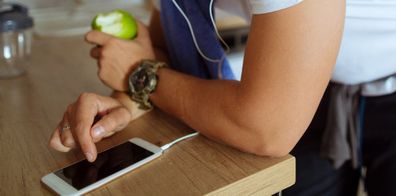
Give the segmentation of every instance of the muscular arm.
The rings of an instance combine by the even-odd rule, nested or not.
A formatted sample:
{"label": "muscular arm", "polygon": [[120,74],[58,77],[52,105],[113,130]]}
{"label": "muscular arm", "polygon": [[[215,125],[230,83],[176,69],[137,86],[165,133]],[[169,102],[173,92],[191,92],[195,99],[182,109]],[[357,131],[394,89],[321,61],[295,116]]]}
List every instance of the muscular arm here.
{"label": "muscular arm", "polygon": [[300,4],[291,8],[273,13],[254,15],[252,21],[245,57],[241,82],[233,81],[205,80],[186,75],[167,69],[159,69],[159,83],[155,92],[150,96],[155,105],[167,112],[181,119],[194,129],[211,138],[231,145],[242,150],[260,155],[281,156],[289,153],[301,137],[311,121],[330,78],[337,55],[343,28],[345,2],[341,0],[330,1],[324,0],[306,0]]}

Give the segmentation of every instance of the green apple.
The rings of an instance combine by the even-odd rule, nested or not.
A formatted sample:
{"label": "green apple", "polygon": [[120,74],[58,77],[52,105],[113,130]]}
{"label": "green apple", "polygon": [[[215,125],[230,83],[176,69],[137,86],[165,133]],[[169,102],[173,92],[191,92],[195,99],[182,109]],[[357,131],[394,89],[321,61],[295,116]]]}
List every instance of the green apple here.
{"label": "green apple", "polygon": [[107,33],[119,38],[128,39],[132,39],[136,36],[137,32],[137,23],[135,19],[132,15],[127,12],[123,10],[118,9],[107,13],[100,13],[94,17],[94,18],[91,25],[92,29]]}

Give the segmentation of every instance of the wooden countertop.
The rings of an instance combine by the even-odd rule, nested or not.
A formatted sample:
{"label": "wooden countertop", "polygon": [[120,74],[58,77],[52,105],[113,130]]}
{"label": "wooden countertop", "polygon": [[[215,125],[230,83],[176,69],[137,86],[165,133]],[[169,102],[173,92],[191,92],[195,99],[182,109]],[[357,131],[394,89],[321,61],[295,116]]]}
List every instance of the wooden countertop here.
{"label": "wooden countertop", "polygon": [[[27,69],[27,74],[19,78],[0,80],[0,153],[1,157],[0,166],[0,195],[51,195],[50,191],[40,183],[41,176],[84,158],[78,149],[65,154],[49,149],[47,145],[50,134],[60,120],[65,109],[81,92],[93,92],[105,95],[110,94],[110,90],[101,84],[96,75],[96,63],[88,57],[90,45],[83,43],[83,37],[70,37],[68,38],[36,38],[33,47],[33,54],[30,59],[30,65]],[[251,155],[214,142],[202,136],[198,136],[180,143],[168,150],[161,157],[91,193],[93,195],[118,195],[122,194],[147,195],[200,195],[205,194],[234,195],[249,194],[270,195],[294,184],[295,180],[295,159],[291,155],[281,158],[270,158]],[[158,110],[154,110],[141,118],[133,122],[123,131],[99,143],[97,148],[101,151],[134,137],[140,137],[160,146],[188,133],[192,130],[182,123]]]}

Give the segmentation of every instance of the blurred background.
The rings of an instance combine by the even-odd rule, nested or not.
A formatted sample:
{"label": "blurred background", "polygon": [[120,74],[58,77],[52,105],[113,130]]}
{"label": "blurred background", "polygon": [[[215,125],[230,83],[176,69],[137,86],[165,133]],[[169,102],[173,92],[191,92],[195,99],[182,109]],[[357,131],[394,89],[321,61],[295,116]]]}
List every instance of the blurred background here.
{"label": "blurred background", "polygon": [[146,22],[149,18],[147,12],[150,1],[140,0],[110,0],[112,1],[104,0],[71,0],[67,1],[63,0],[6,0],[3,2],[13,2],[20,3],[28,7],[30,15],[34,18],[35,25],[34,30],[38,35],[59,36],[68,36],[84,34],[86,32],[90,29],[90,23],[92,19],[97,13],[107,11],[118,8],[122,8],[131,12],[137,17],[140,18]]}
{"label": "blurred background", "polygon": [[[114,9],[121,8],[128,11],[145,23],[148,24],[150,16],[150,11],[153,6],[151,0],[67,0],[3,0],[3,2],[10,2],[23,4],[29,8],[29,13],[34,19],[34,26],[33,31],[35,36],[48,36],[52,37],[73,36],[78,36],[83,34],[90,30],[90,24],[93,17],[100,12],[106,12]],[[231,15],[221,10],[216,10],[216,22],[222,36],[231,48],[231,51],[228,56],[235,74],[239,79],[241,74],[243,57],[243,50],[247,39],[248,25],[245,20],[237,16]]]}

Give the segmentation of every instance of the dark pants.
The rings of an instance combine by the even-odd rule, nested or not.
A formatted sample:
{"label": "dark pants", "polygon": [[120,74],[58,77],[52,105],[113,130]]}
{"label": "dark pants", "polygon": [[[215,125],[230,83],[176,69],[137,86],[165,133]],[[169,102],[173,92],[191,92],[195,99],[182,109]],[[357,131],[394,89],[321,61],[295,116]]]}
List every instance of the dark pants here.
{"label": "dark pants", "polygon": [[[333,168],[330,161],[325,159],[320,156],[320,149],[323,132],[326,124],[327,112],[330,94],[327,90],[316,113],[314,118],[308,129],[291,153],[296,157],[296,165],[297,173],[296,184],[283,192],[283,195],[298,196],[353,196],[357,194],[357,189],[361,174],[361,169],[353,169],[350,162],[346,162],[342,167],[336,170]],[[376,97],[365,97],[362,145],[362,164],[367,170],[365,180],[366,190],[370,196],[396,196],[396,93],[391,95]]]}

